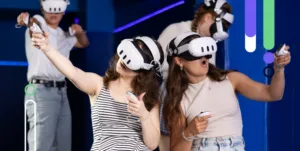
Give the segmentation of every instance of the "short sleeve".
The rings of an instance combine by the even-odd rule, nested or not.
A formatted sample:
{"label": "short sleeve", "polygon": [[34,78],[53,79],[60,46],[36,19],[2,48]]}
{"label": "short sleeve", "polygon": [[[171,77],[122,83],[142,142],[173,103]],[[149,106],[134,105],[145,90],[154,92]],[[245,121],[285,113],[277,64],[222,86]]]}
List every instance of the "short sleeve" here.
{"label": "short sleeve", "polygon": [[166,51],[167,46],[171,40],[177,36],[179,31],[177,28],[177,23],[173,23],[175,24],[172,24],[165,28],[161,34],[160,35],[158,39],[158,41],[161,45],[163,50],[164,50],[165,56],[167,53],[167,49]]}
{"label": "short sleeve", "polygon": [[70,36],[66,38],[66,43],[72,47],[74,47],[75,46],[77,42],[77,38],[74,36]]}
{"label": "short sleeve", "polygon": [[48,32],[48,26],[44,18],[40,15],[34,15],[33,18],[34,18],[40,23],[42,30]]}
{"label": "short sleeve", "polygon": [[32,53],[28,53],[31,52],[40,51],[35,47],[33,46],[31,38],[29,32],[30,29],[28,27],[25,32],[25,46],[26,52],[28,52],[27,56],[28,55]]}
{"label": "short sleeve", "polygon": [[60,43],[58,49],[59,47],[60,51],[67,52],[71,51],[77,42],[77,38],[75,36],[71,36],[65,32],[64,33],[61,29],[61,31],[64,35],[65,36],[58,37],[56,37],[60,39]]}
{"label": "short sleeve", "polygon": [[165,59],[162,65],[163,80],[164,79],[165,81],[168,76],[168,70],[169,66],[166,59],[168,54],[166,48],[167,50],[167,47],[169,43],[172,39],[176,37],[179,32],[179,30],[177,28],[177,23],[174,23],[170,25],[163,30],[163,31],[160,35],[158,39],[158,41],[161,45],[164,53]]}

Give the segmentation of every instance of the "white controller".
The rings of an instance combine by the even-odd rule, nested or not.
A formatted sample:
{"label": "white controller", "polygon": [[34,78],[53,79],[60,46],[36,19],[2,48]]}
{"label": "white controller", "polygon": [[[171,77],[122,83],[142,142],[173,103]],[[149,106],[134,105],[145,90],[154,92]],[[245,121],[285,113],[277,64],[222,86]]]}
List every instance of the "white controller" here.
{"label": "white controller", "polygon": [[43,33],[43,32],[39,26],[35,23],[34,22],[32,26],[33,28],[33,32],[38,33]]}
{"label": "white controller", "polygon": [[[133,116],[133,115],[134,114],[130,113],[131,114],[126,117],[127,121],[130,121],[134,123],[139,122],[140,122],[140,119],[139,118],[136,120],[131,119],[128,117]],[[132,92],[128,91],[126,93],[127,96],[131,97],[135,100],[138,101],[138,99]]]}
{"label": "white controller", "polygon": [[[211,115],[211,113],[207,111],[203,111],[205,112],[202,112],[199,114],[198,115],[199,120],[200,118],[206,116]],[[210,118],[207,120],[210,121],[212,119]]]}
{"label": "white controller", "polygon": [[73,27],[69,27],[69,34],[72,36],[74,36],[76,32],[76,31],[71,28]]}
{"label": "white controller", "polygon": [[125,93],[129,96],[134,98],[134,100],[138,101],[138,99],[132,92],[128,91]]}
{"label": "white controller", "polygon": [[26,18],[23,19],[23,21],[27,26],[29,23],[29,13]]}
{"label": "white controller", "polygon": [[279,56],[280,56],[284,55],[288,53],[289,52],[285,50],[286,46],[285,43],[282,47],[281,45],[281,48],[276,51],[276,55]]}
{"label": "white controller", "polygon": [[[25,26],[28,26],[29,22],[29,13],[26,18],[23,19],[23,21],[25,24]],[[22,26],[17,23],[15,26],[17,28],[21,28]]]}

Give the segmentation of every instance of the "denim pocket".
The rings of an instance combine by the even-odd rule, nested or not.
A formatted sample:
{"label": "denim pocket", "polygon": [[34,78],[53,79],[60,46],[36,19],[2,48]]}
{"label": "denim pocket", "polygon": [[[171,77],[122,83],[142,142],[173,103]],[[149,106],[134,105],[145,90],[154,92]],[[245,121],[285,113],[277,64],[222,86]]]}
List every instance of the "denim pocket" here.
{"label": "denim pocket", "polygon": [[245,149],[245,143],[243,137],[220,137],[216,138],[204,138],[200,140],[202,141],[198,141],[194,143],[193,144],[192,151],[244,151]]}

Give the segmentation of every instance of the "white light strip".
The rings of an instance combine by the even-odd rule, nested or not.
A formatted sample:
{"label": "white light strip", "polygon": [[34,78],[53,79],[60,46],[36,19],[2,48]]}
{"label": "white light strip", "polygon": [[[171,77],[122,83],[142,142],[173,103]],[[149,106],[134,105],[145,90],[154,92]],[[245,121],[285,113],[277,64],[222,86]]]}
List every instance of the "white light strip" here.
{"label": "white light strip", "polygon": [[255,51],[256,49],[256,35],[252,36],[254,37],[248,37],[245,33],[245,48],[247,52],[251,53]]}
{"label": "white light strip", "polygon": [[36,140],[37,142],[36,135],[36,128],[37,130],[36,123],[37,123],[36,116],[37,112],[36,114],[36,102],[33,100],[27,100],[25,103],[24,118],[24,129],[25,127],[24,131],[25,135],[24,134],[25,140],[24,138],[25,142],[24,141],[25,145],[25,149],[23,150],[27,151],[27,116],[26,112],[27,108],[27,103],[31,103],[29,102],[33,103],[34,113],[33,112],[34,116],[34,151],[36,151],[37,145],[35,144],[37,144]]}

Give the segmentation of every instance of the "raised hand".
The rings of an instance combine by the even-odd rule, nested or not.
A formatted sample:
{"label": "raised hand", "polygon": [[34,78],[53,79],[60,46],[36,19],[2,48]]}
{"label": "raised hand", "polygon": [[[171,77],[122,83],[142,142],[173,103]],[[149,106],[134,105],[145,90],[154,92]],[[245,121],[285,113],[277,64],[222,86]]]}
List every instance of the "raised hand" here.
{"label": "raised hand", "polygon": [[274,59],[275,66],[278,66],[282,68],[289,64],[291,60],[291,56],[289,50],[290,48],[291,47],[287,46],[283,49],[285,49],[285,51],[284,55],[280,55],[280,56],[275,55],[275,61]]}
{"label": "raised hand", "polygon": [[22,12],[17,18],[17,25],[20,26],[27,26],[29,23],[29,13],[27,12]]}
{"label": "raised hand", "polygon": [[[45,32],[46,33],[39,33],[33,32],[32,35],[32,41],[33,45],[39,49],[40,49],[45,52],[49,49],[48,38],[49,40],[49,34]],[[32,28],[34,27],[31,27],[31,30],[33,30]]]}
{"label": "raised hand", "polygon": [[144,103],[143,98],[146,93],[142,93],[139,97],[135,98],[137,97],[131,96],[132,95],[127,96],[128,102],[128,111],[132,114],[139,117],[142,120],[147,119],[150,113],[149,112],[146,108]]}

